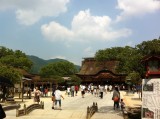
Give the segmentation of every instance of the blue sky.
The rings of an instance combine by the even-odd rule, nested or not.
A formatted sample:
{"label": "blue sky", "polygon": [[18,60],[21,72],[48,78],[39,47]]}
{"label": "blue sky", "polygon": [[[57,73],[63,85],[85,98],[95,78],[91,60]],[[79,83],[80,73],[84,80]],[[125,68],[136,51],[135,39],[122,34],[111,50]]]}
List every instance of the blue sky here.
{"label": "blue sky", "polygon": [[81,65],[82,58],[87,57],[93,57],[98,50],[108,48],[120,46],[122,47],[128,45],[133,47],[143,41],[151,40],[160,37],[160,0],[0,0],[0,46],[4,46],[11,49],[16,50],[20,50],[29,55],[34,55],[44,59],[62,58],[70,61],[76,64]]}

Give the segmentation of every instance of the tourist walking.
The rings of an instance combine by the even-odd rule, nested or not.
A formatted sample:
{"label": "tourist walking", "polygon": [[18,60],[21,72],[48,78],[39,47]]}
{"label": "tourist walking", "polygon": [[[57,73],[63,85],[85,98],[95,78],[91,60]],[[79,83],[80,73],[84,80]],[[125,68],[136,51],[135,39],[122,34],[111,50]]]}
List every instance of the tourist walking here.
{"label": "tourist walking", "polygon": [[39,89],[38,91],[38,87],[36,87],[34,93],[34,102],[38,102],[39,104],[40,100],[40,97],[41,93]]}
{"label": "tourist walking", "polygon": [[68,98],[71,92],[69,85],[67,88],[67,92],[68,96]]}
{"label": "tourist walking", "polygon": [[78,91],[79,89],[80,88],[76,85],[75,87],[76,95],[77,96]]}
{"label": "tourist walking", "polygon": [[85,86],[83,84],[81,87],[81,92],[82,98],[84,98],[85,92]]}
{"label": "tourist walking", "polygon": [[103,89],[104,91],[103,86],[99,86],[100,96],[101,100],[103,97]]}
{"label": "tourist walking", "polygon": [[110,85],[109,88],[110,94],[112,91],[112,85]]}
{"label": "tourist walking", "polygon": [[91,93],[93,96],[94,87],[95,86],[91,85]]}
{"label": "tourist walking", "polygon": [[104,88],[105,90],[106,95],[107,94],[107,90],[108,86],[106,84]]}
{"label": "tourist walking", "polygon": [[[65,99],[64,98],[62,95],[61,90],[60,92],[59,87],[57,87],[57,88],[54,94],[55,94],[55,109],[60,109],[61,111],[61,98]],[[59,108],[57,108],[57,104],[59,101]]]}
{"label": "tourist walking", "polygon": [[46,87],[44,91],[45,95],[45,97],[48,96],[48,88]]}
{"label": "tourist walking", "polygon": [[54,109],[55,99],[55,95],[56,85],[54,85],[52,89],[52,109]]}
{"label": "tourist walking", "polygon": [[74,97],[75,86],[72,85],[71,88],[71,97]]}
{"label": "tourist walking", "polygon": [[93,90],[95,98],[97,95],[97,88],[98,87],[94,86],[94,90]]}
{"label": "tourist walking", "polygon": [[118,91],[118,87],[115,87],[115,91],[114,89],[112,100],[114,101],[114,111],[115,109],[115,108],[119,108],[120,94],[119,89]]}

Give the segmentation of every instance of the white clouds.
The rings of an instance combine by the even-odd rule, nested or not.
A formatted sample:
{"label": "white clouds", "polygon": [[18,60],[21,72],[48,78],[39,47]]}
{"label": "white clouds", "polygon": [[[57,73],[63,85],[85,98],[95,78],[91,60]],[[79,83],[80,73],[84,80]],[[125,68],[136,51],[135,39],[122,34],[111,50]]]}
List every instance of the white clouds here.
{"label": "white clouds", "polygon": [[21,24],[27,25],[31,25],[37,22],[38,21],[43,17],[54,16],[58,16],[59,14],[67,11],[67,6],[66,8],[67,3],[71,0],[18,0],[20,1],[15,0],[9,1],[11,0],[1,0],[0,3],[0,10],[14,9],[16,13],[16,18],[19,20]]}
{"label": "white clouds", "polygon": [[65,40],[67,38],[72,38],[73,36],[73,35],[72,31],[68,30],[66,27],[62,26],[58,23],[54,22],[50,22],[49,24],[42,25],[41,30],[42,30],[42,34],[46,36],[48,40],[49,39],[53,41],[60,40]]}
{"label": "white clouds", "polygon": [[93,51],[92,47],[88,46],[90,47],[86,47],[88,48],[84,49],[84,53],[86,57],[86,55],[92,57],[93,57],[95,53]]}
{"label": "white clouds", "polygon": [[48,39],[55,41],[55,40],[74,41],[86,41],[105,40],[111,40],[116,39],[121,37],[125,37],[131,34],[131,30],[125,28],[121,29],[114,29],[112,26],[112,21],[110,17],[106,16],[93,16],[91,15],[89,10],[85,10],[87,11],[81,11],[76,15],[74,17],[72,21],[71,28],[71,29],[66,28],[66,27],[59,24],[60,23],[52,22],[48,24],[42,25],[41,30],[43,35]]}
{"label": "white clouds", "polygon": [[139,16],[144,15],[149,13],[153,13],[159,10],[160,10],[160,1],[158,0],[118,0],[118,4],[117,8],[121,10],[122,10],[121,14],[117,16],[117,20],[115,21],[120,21],[129,17],[135,16]]}
{"label": "white clouds", "polygon": [[63,56],[58,55],[60,56],[56,56],[49,58],[52,59],[57,59],[55,58],[62,59],[67,59],[65,58],[67,57]]}

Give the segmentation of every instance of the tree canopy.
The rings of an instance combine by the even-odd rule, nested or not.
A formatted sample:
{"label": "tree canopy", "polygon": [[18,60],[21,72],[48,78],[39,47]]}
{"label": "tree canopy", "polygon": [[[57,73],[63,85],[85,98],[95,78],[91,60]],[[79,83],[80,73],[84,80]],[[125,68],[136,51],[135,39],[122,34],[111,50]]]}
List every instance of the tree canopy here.
{"label": "tree canopy", "polygon": [[20,77],[23,75],[15,69],[18,69],[16,68],[20,69],[29,70],[31,68],[32,64],[32,63],[22,51],[18,50],[14,51],[12,50],[1,46],[0,49],[0,76],[3,77],[10,79],[13,83],[14,83],[20,80]]}
{"label": "tree canopy", "polygon": [[138,80],[140,78],[134,78],[140,76],[142,78],[144,78],[144,75],[145,69],[143,65],[141,63],[142,58],[147,55],[160,55],[160,39],[152,39],[154,40],[147,41],[143,41],[143,42],[139,44],[134,47],[127,46],[123,47],[119,47],[105,48],[107,49],[97,51],[95,55],[95,59],[98,61],[113,60],[118,60],[119,62],[119,67],[115,70],[117,70],[117,73],[124,73],[128,74],[128,77],[126,78],[130,77],[135,84],[136,81],[132,79],[134,79]]}
{"label": "tree canopy", "polygon": [[[61,80],[60,77],[64,77],[74,75],[76,72],[77,74],[77,69],[75,67],[73,63],[66,61],[61,61],[57,62],[54,62],[44,66],[45,67],[42,67],[40,71],[40,75],[44,78],[46,78],[46,79],[55,81],[56,83],[60,81],[59,80]],[[56,79],[60,79],[58,80]]]}

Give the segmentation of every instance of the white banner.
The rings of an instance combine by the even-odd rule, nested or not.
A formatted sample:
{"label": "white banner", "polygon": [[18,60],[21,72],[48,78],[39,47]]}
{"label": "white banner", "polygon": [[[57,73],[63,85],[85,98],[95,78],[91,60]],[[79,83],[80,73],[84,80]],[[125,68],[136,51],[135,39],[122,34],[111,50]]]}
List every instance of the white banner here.
{"label": "white banner", "polygon": [[153,79],[143,79],[142,82],[142,119],[160,119],[160,78],[157,78]]}

